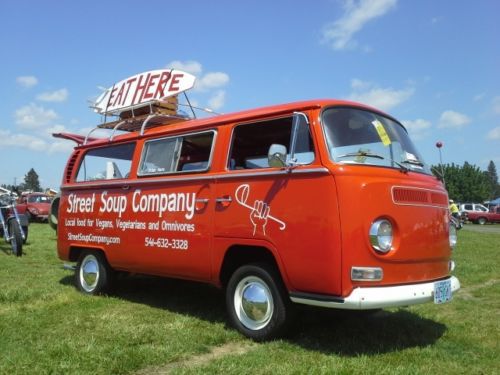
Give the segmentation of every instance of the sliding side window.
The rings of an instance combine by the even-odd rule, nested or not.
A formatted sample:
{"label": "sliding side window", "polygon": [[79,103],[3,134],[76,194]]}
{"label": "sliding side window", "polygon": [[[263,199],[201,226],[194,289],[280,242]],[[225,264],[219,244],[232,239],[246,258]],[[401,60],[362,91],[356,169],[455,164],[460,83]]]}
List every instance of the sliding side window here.
{"label": "sliding side window", "polygon": [[[269,168],[268,155],[271,145],[282,145],[286,147],[287,153],[287,161],[299,164],[309,164],[313,162],[315,158],[313,144],[308,125],[304,115],[300,114],[298,116],[288,117],[247,124],[238,125],[234,128],[231,152],[228,169],[248,169]],[[290,153],[292,149],[292,142],[295,142],[294,149],[295,151],[293,157]],[[295,140],[292,135],[295,132]]]}
{"label": "sliding side window", "polygon": [[128,178],[130,171],[133,156],[135,148],[135,142],[113,146],[91,149],[87,151],[80,165],[76,181],[82,182]]}
{"label": "sliding side window", "polygon": [[173,137],[152,140],[146,142],[144,148],[138,174],[142,176],[186,172],[198,172],[208,170],[210,163],[215,133],[214,131],[200,133]]}

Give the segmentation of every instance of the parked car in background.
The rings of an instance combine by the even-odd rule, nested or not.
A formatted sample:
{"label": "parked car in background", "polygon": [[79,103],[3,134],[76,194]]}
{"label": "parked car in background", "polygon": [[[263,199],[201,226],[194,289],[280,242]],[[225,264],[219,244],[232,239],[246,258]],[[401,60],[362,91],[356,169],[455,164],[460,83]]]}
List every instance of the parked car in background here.
{"label": "parked car in background", "polygon": [[48,195],[43,193],[27,193],[29,194],[24,194],[18,199],[17,209],[20,214],[25,214],[29,221],[48,221],[48,215],[52,198]]}
{"label": "parked car in background", "polygon": [[467,211],[468,220],[474,223],[483,225],[489,222],[492,223],[500,223],[500,206],[498,206],[489,211],[487,210]]}
{"label": "parked car in background", "polygon": [[473,203],[463,203],[459,205],[459,208],[460,212],[468,212],[466,213],[473,212],[487,212],[489,211],[487,207],[486,208],[483,204]]}

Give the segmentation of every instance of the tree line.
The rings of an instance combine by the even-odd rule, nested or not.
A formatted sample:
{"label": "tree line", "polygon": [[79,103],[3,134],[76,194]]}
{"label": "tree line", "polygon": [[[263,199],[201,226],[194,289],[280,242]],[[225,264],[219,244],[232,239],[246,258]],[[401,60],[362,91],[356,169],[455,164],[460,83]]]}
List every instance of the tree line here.
{"label": "tree line", "polygon": [[42,188],[40,184],[39,177],[35,170],[31,168],[24,177],[24,181],[18,185],[14,185],[2,184],[1,187],[19,193],[23,191],[41,192]]}
{"label": "tree line", "polygon": [[444,182],[450,198],[460,202],[482,202],[491,200],[500,197],[500,185],[498,182],[498,175],[494,162],[490,161],[486,171],[481,171],[480,168],[465,161],[463,166],[453,164],[439,164],[432,167],[432,171],[435,176]]}

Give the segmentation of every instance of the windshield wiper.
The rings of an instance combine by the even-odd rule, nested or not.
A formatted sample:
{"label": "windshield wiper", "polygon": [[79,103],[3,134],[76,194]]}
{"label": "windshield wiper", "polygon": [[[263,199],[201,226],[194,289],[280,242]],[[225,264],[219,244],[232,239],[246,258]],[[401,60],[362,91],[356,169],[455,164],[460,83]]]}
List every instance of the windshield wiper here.
{"label": "windshield wiper", "polygon": [[414,165],[422,167],[424,166],[424,163],[416,159],[414,160],[410,159],[406,159],[401,162],[401,163],[410,164],[410,165]]}
{"label": "windshield wiper", "polygon": [[[358,152],[347,153],[335,157],[338,158],[350,157],[361,156],[375,158],[379,159],[384,160],[388,159],[388,158],[378,154],[369,152],[358,151]],[[400,167],[401,171],[405,172],[405,173],[409,171],[409,168],[401,163],[396,161],[392,159],[389,159],[391,162],[395,164]]]}
{"label": "windshield wiper", "polygon": [[337,156],[335,157],[340,158],[349,157],[362,156],[371,157],[380,159],[384,159],[386,158],[378,154],[367,152],[359,151],[357,152],[348,153]]}

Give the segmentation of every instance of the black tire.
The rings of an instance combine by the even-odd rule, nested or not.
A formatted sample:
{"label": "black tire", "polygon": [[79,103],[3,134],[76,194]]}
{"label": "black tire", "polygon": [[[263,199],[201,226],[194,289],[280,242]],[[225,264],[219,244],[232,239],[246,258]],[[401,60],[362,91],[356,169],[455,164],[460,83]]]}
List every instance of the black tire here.
{"label": "black tire", "polygon": [[240,332],[247,337],[257,341],[262,341],[280,337],[284,332],[291,320],[292,307],[281,278],[274,268],[264,264],[249,264],[238,268],[231,277],[226,289],[226,304],[231,324]]}
{"label": "black tire", "polygon": [[25,214],[28,221],[28,222],[32,222],[34,221],[34,217],[29,210],[26,210]]}
{"label": "black tire", "polygon": [[10,220],[9,225],[9,230],[11,238],[10,242],[12,253],[18,257],[22,256],[22,249],[23,241],[19,223],[15,220]]}
{"label": "black tire", "polygon": [[26,226],[21,228],[23,229],[23,231],[25,236],[23,240],[23,244],[26,244],[28,237],[28,227]]}
{"label": "black tire", "polygon": [[483,217],[481,217],[477,219],[477,223],[481,225],[483,225],[487,223],[487,219]]}
{"label": "black tire", "polygon": [[60,196],[56,196],[53,200],[50,207],[48,218],[48,222],[52,229],[56,230],[57,232],[58,218],[58,213],[60,200]]}
{"label": "black tire", "polygon": [[92,295],[98,295],[108,293],[111,289],[113,277],[113,271],[102,252],[94,251],[83,251],[78,260],[75,275],[75,283],[78,290],[85,294]]}

